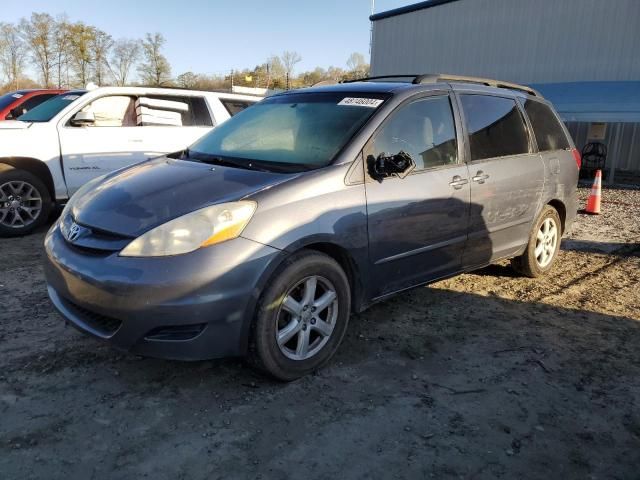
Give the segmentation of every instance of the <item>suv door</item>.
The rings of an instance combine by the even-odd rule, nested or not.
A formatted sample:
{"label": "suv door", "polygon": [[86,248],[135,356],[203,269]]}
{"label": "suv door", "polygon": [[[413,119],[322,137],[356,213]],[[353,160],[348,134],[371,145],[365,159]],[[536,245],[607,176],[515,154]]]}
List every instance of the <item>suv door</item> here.
{"label": "suv door", "polygon": [[[123,95],[111,95],[97,98],[74,113],[70,120],[62,122],[58,127],[61,153],[68,192],[70,196],[85,183],[96,177],[126,166],[143,161],[148,157],[141,135],[141,129],[137,126],[134,103],[135,97]],[[92,113],[95,120],[93,124],[74,124],[73,117],[80,112]]]}
{"label": "suv door", "polygon": [[72,119],[59,126],[60,145],[68,191],[70,196],[85,183],[93,178],[130,165],[142,162],[150,158],[184,149],[212,129],[213,122],[204,98],[199,97],[163,96],[140,96],[112,95],[98,98],[81,108],[80,111],[93,113],[96,122],[82,126],[74,125]]}
{"label": "suv door", "polygon": [[538,209],[544,184],[544,166],[539,155],[534,152],[533,142],[525,121],[523,113],[514,98],[482,94],[466,94],[458,94],[461,106],[468,146],[467,155],[471,185],[471,203],[468,241],[463,258],[463,266],[467,269],[486,265],[495,260],[515,254],[528,240],[531,227]]}
{"label": "suv door", "polygon": [[398,154],[401,150],[410,154],[416,163],[416,169],[405,178],[389,177],[377,182],[367,173],[366,188],[368,219],[369,253],[373,279],[372,297],[378,297],[460,271],[461,258],[467,235],[469,199],[469,184],[467,166],[460,162],[459,139],[460,126],[454,115],[450,95],[443,93],[416,99],[404,104],[389,116],[368,143],[363,152],[368,165],[380,155]]}

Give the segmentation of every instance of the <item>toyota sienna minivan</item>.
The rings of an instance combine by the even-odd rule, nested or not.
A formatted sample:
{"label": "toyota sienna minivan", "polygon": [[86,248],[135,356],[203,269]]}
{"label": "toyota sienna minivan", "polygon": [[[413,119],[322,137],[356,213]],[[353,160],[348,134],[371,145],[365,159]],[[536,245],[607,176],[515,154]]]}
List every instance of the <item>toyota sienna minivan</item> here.
{"label": "toyota sienna minivan", "polygon": [[72,198],[46,237],[46,276],[50,298],[62,315],[78,329],[136,354],[172,359],[197,360],[246,354],[254,364],[279,379],[292,380],[318,369],[334,355],[345,333],[350,315],[396,293],[510,258],[517,271],[534,278],[551,270],[563,234],[575,218],[576,188],[580,159],[566,130],[549,103],[529,87],[484,79],[438,75],[378,78],[287,92],[270,97],[238,114],[185,150],[112,173],[83,186]]}

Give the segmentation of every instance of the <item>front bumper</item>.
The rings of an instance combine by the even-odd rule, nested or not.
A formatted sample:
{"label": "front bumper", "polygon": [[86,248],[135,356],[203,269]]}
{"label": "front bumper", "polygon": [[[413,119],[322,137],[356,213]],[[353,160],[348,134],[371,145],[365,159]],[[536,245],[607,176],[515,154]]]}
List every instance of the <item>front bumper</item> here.
{"label": "front bumper", "polygon": [[49,295],[54,305],[73,326],[86,333],[109,342],[119,349],[146,356],[185,360],[200,360],[245,354],[248,330],[259,294],[283,252],[247,239],[239,238],[183,255],[168,257],[146,258],[119,257],[116,253],[98,253],[77,248],[65,241],[56,222],[45,238],[45,273]]}

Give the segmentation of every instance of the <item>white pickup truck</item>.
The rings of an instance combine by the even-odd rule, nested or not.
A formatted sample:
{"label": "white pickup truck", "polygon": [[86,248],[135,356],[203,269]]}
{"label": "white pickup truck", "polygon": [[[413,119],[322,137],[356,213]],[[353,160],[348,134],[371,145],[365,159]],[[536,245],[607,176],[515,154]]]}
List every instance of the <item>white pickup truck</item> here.
{"label": "white pickup truck", "polygon": [[179,151],[186,148],[217,125],[262,98],[228,93],[137,87],[102,87],[90,91],[78,90],[59,95],[45,102],[14,121],[0,122],[0,236],[24,235],[45,222],[56,203],[63,203],[87,181],[117,169],[163,154]]}

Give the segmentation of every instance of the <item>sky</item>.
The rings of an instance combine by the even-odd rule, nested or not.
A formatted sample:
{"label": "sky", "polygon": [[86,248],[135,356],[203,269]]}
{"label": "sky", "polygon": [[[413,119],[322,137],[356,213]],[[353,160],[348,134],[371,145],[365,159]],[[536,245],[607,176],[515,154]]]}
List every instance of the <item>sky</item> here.
{"label": "sky", "polygon": [[[161,32],[166,38],[165,54],[172,66],[174,76],[187,71],[209,74],[222,74],[238,68],[251,68],[262,63],[273,54],[279,55],[285,50],[294,50],[301,54],[302,60],[296,67],[297,72],[330,65],[344,67],[351,52],[359,52],[369,59],[369,40],[371,0],[268,0],[184,0],[180,2],[173,0],[2,0],[0,11],[0,22],[16,22],[35,11],[56,15],[66,13],[71,21],[82,21],[96,26],[117,38],[141,38],[147,32]],[[375,0],[375,11],[380,12],[414,3],[414,0]]]}

